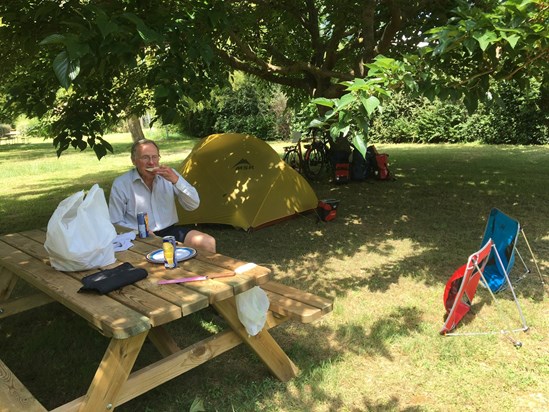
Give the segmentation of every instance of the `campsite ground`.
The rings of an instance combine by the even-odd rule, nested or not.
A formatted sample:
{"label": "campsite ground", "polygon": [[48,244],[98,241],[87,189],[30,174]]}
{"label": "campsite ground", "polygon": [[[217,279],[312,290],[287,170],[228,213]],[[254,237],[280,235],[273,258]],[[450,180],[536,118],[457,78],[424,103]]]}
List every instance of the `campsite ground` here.
{"label": "campsite ground", "polygon": [[[275,329],[273,333],[301,370],[300,376],[287,384],[277,382],[246,348],[238,348],[116,409],[122,411],[187,412],[195,396],[201,398],[207,411],[459,411],[536,411],[549,410],[549,315],[548,295],[549,241],[547,177],[549,173],[549,147],[480,146],[472,145],[379,145],[380,150],[388,153],[395,182],[369,181],[336,186],[326,180],[311,183],[320,198],[340,199],[337,220],[320,224],[313,215],[307,215],[250,233],[222,227],[202,228],[217,237],[220,252],[272,268],[278,281],[336,299],[333,313],[312,325],[291,324]],[[534,272],[515,287],[530,331],[512,335],[524,344],[518,349],[502,334],[443,338],[438,332],[443,322],[442,296],[447,278],[478,248],[489,211],[494,206],[521,221],[546,281],[545,289]],[[0,354],[5,361],[47,407],[52,407],[82,394],[108,341],[56,304],[44,309],[32,311],[0,321]],[[87,189],[97,182],[108,190],[114,177],[129,167],[129,136],[112,138],[117,153],[98,162],[92,152],[68,152],[57,159],[49,141],[0,147],[4,183],[0,189],[0,234],[43,226],[61,199],[78,190]],[[486,290],[480,289],[473,305],[475,315],[468,316],[459,331],[499,330],[521,325],[509,293],[501,293],[496,307]],[[203,312],[172,332],[181,340],[217,332],[223,324],[214,312]],[[161,141],[163,161],[177,167],[194,143],[182,140]],[[522,238],[518,244],[524,258],[529,255]],[[159,356],[149,345],[144,356],[152,358]],[[281,153],[282,142],[274,145]]]}

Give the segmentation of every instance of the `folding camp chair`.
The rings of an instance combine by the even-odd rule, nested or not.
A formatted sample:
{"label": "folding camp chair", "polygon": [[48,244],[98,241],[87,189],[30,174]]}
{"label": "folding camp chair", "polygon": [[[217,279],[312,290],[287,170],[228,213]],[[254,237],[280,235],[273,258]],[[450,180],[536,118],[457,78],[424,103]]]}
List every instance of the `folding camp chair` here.
{"label": "folding camp chair", "polygon": [[518,221],[508,216],[504,213],[494,207],[490,212],[481,244],[481,248],[491,238],[501,259],[501,263],[496,259],[495,252],[492,251],[483,273],[485,280],[482,285],[489,287],[492,292],[496,293],[506,288],[507,284],[505,277],[505,273],[510,274],[515,261],[515,253],[519,258],[524,268],[524,273],[517,278],[522,279],[526,274],[531,273],[524,260],[516,247],[519,234],[522,234],[543,285],[544,282],[542,276],[525,234]]}
{"label": "folding camp chair", "polygon": [[[459,333],[452,332],[456,327],[460,321],[469,311],[479,283],[479,281],[488,282],[484,275],[490,258],[493,254],[499,266],[504,268],[503,263],[495,244],[492,239],[488,239],[487,243],[477,252],[469,256],[467,264],[457,269],[447,283],[444,295],[444,303],[447,313],[446,320],[439,334],[446,335],[472,335],[502,333],[506,334],[519,331],[527,331],[528,327],[525,320],[519,303],[507,273],[505,269],[503,269],[504,278],[513,295],[514,300],[518,310],[522,324],[522,328],[511,330],[502,330],[491,332]],[[496,306],[497,301],[493,292],[488,288]],[[521,342],[511,339],[516,346],[522,346]]]}

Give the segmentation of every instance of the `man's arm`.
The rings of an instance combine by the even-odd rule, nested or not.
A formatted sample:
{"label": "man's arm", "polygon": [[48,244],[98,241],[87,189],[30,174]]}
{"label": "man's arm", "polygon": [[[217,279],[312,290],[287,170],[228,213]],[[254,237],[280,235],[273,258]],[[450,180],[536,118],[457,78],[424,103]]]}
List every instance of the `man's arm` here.
{"label": "man's arm", "polygon": [[181,175],[174,186],[175,192],[179,202],[185,210],[191,211],[197,209],[200,203],[199,195],[196,189],[191,185],[190,185]]}
{"label": "man's arm", "polygon": [[156,172],[156,174],[161,176],[168,181],[172,183],[174,189],[174,193],[182,207],[186,210],[191,211],[199,207],[200,201],[197,190],[189,183],[176,171],[170,167],[161,166]]}
{"label": "man's arm", "polygon": [[109,213],[111,222],[114,225],[125,227],[133,230],[138,228],[132,226],[131,222],[126,221],[125,217],[127,208],[127,197],[122,190],[119,185],[115,181],[112,187],[109,198]]}

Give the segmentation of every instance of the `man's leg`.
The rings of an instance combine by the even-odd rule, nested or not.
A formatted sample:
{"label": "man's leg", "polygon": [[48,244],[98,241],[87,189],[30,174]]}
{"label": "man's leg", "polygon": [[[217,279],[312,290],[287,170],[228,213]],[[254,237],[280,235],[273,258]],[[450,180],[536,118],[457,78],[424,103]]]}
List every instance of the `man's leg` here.
{"label": "man's leg", "polygon": [[205,233],[182,226],[171,226],[154,233],[158,236],[174,236],[176,240],[190,247],[201,249],[215,253],[216,253],[216,243],[215,238]]}
{"label": "man's leg", "polygon": [[186,235],[183,243],[187,245],[192,247],[209,251],[216,254],[216,243],[215,238],[209,235],[199,231],[195,230],[190,230]]}

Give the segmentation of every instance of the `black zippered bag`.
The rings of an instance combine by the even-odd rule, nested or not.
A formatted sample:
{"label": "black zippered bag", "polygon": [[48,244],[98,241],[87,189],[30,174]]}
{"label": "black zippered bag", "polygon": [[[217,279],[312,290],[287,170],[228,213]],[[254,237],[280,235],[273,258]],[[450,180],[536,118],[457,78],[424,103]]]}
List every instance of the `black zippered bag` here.
{"label": "black zippered bag", "polygon": [[116,267],[100,271],[82,278],[82,282],[83,286],[79,289],[78,293],[85,292],[96,292],[102,295],[134,283],[147,277],[148,273],[145,269],[133,267],[130,263],[126,262]]}

